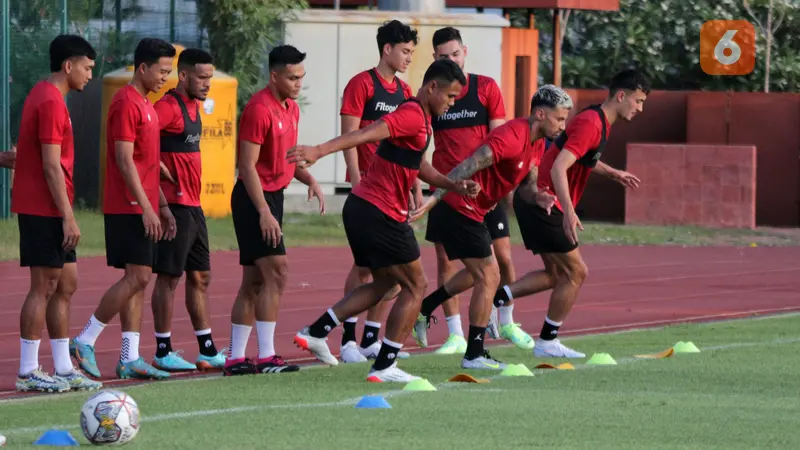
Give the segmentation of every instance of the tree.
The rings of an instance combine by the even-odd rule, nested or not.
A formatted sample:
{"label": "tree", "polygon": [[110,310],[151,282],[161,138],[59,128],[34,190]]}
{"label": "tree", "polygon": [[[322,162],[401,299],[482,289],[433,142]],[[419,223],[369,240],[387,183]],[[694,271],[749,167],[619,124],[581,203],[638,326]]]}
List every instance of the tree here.
{"label": "tree", "polygon": [[[773,44],[773,37],[775,32],[780,26],[785,16],[786,10],[780,6],[789,6],[784,0],[778,0],[779,5],[777,9],[775,7],[775,0],[768,0],[766,23],[762,23],[754,13],[751,7],[751,0],[743,0],[743,5],[746,11],[758,26],[766,41],[765,46],[765,63],[764,86],[764,92],[769,92],[769,80],[771,61],[771,52]],[[773,21],[773,13],[777,14],[777,20]],[[763,0],[758,3],[763,3]]]}

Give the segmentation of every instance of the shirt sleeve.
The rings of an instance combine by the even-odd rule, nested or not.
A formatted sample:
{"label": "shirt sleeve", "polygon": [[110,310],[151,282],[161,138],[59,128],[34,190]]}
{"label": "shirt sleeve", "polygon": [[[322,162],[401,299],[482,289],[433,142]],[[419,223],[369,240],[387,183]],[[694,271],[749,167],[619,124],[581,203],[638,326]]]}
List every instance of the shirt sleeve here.
{"label": "shirt sleeve", "polygon": [[599,145],[601,134],[599,127],[599,118],[596,112],[591,110],[574,118],[572,122],[566,127],[567,139],[563,148],[574,154],[577,159],[581,158],[591,149]]}
{"label": "shirt sleeve", "polygon": [[526,146],[524,129],[521,127],[525,125],[517,121],[510,121],[496,128],[490,132],[485,143],[492,149],[493,161],[495,163],[507,158],[513,157],[521,152]]}
{"label": "shirt sleeve", "polygon": [[109,132],[113,141],[135,142],[136,138],[136,133],[140,120],[141,114],[138,108],[133,102],[125,100],[119,101],[117,109],[113,112],[109,118]]}
{"label": "shirt sleeve", "polygon": [[64,107],[55,101],[46,101],[41,104],[38,110],[39,132],[39,141],[44,144],[61,144],[64,138],[64,131],[69,120],[68,113]]}
{"label": "shirt sleeve", "polygon": [[489,120],[502,119],[506,118],[506,112],[504,106],[504,102],[501,91],[494,79],[486,77],[481,77],[484,82],[479,92],[480,100],[483,102],[487,109]]}
{"label": "shirt sleeve", "polygon": [[404,95],[406,99],[410,98],[414,96],[411,86],[401,80],[401,84],[403,89]]}
{"label": "shirt sleeve", "polygon": [[182,122],[183,114],[180,112],[179,107],[175,101],[162,100],[154,103],[154,108],[158,116],[160,128],[161,131],[172,133],[179,133],[183,131],[184,127]]}
{"label": "shirt sleeve", "polygon": [[380,120],[382,120],[388,125],[391,139],[397,139],[405,137],[412,138],[421,134],[426,127],[424,113],[418,104],[410,102],[401,105],[393,112],[383,116]]}
{"label": "shirt sleeve", "polygon": [[243,140],[257,144],[262,145],[266,142],[267,135],[270,129],[271,123],[271,116],[269,110],[265,106],[258,104],[252,104],[244,110],[240,119],[239,136],[239,140]]}
{"label": "shirt sleeve", "polygon": [[370,86],[367,82],[367,78],[360,74],[351,79],[346,86],[343,93],[342,103],[340,115],[347,115],[357,117],[362,117],[364,107],[371,95],[370,90]]}

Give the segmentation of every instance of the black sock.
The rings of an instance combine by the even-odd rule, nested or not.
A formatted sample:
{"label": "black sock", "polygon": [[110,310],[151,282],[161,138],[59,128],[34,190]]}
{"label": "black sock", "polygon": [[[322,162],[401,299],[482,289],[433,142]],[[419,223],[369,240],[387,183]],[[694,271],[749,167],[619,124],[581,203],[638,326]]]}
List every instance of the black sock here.
{"label": "black sock", "polygon": [[367,322],[364,327],[362,336],[361,347],[365,349],[377,342],[380,329],[379,325],[378,327],[371,325]]}
{"label": "black sock", "polygon": [[210,357],[214,357],[219,353],[214,344],[211,333],[207,332],[209,333],[196,335],[198,341],[200,354]]}
{"label": "black sock", "polygon": [[386,369],[392,365],[396,360],[397,353],[400,351],[401,347],[396,347],[388,343],[384,340],[382,343],[380,350],[373,365],[373,369],[377,371]]}
{"label": "black sock", "polygon": [[546,318],[540,333],[540,339],[544,340],[549,341],[553,340],[557,338],[560,325],[556,325],[552,324],[550,320]]}
{"label": "black sock", "polygon": [[357,322],[353,322],[345,321],[343,324],[343,333],[341,343],[342,347],[349,342],[356,341],[356,328]]}
{"label": "black sock", "polygon": [[499,307],[503,306],[510,301],[508,294],[506,291],[505,286],[501,286],[497,291],[493,300],[494,307]]}
{"label": "black sock", "polygon": [[486,329],[486,327],[477,327],[470,325],[469,330],[467,344],[467,349],[464,358],[470,360],[472,360],[483,355],[484,353],[484,340]]}
{"label": "black sock", "polygon": [[316,338],[325,338],[337,325],[338,320],[334,319],[333,311],[329,309],[314,322],[309,328],[309,335]]}
{"label": "black sock", "polygon": [[166,357],[169,353],[173,351],[171,345],[171,337],[160,337],[156,336],[157,347],[156,354],[156,358],[161,358]]}
{"label": "black sock", "polygon": [[435,291],[423,299],[420,313],[429,318],[433,312],[442,304],[452,296],[446,292],[444,284]]}

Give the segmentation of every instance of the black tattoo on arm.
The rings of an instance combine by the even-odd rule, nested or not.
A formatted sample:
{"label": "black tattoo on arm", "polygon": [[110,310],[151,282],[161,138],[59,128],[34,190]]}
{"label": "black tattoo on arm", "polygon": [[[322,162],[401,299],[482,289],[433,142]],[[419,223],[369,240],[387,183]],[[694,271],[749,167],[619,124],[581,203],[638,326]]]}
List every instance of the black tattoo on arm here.
{"label": "black tattoo on arm", "polygon": [[[480,170],[490,167],[493,163],[493,153],[491,149],[488,145],[482,145],[468,158],[462,162],[448,173],[447,177],[454,181],[465,180],[469,178]],[[447,191],[437,189],[433,194],[438,201]]]}

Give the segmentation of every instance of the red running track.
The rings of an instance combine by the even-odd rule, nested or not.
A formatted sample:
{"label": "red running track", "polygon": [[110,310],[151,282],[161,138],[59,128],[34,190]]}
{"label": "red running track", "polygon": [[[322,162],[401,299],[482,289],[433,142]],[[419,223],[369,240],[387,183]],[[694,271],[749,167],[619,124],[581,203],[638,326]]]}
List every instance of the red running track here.
{"label": "red running track", "polygon": [[[790,247],[725,248],[635,247],[586,246],[582,248],[590,273],[577,304],[560,334],[568,335],[664,325],[679,322],[696,322],[800,310],[800,249]],[[353,259],[346,248],[289,248],[290,271],[276,332],[276,350],[284,357],[299,363],[307,363],[314,360],[293,345],[292,336],[304,325],[310,323],[343,295],[343,284]],[[15,262],[0,263],[0,338],[4,344],[0,349],[0,399],[14,394],[14,381],[19,362],[19,312],[28,289],[28,272]],[[213,273],[209,296],[213,335],[218,348],[226,349],[229,339],[229,314],[241,278],[237,252],[219,252],[212,256]],[[79,262],[79,287],[72,304],[70,324],[73,337],[84,326],[106,289],[118,279],[120,272],[106,267],[104,258],[83,258]],[[121,339],[119,322],[116,318],[104,331],[96,345],[99,367],[106,380],[113,380]],[[184,349],[186,358],[192,360],[196,356],[197,344],[184,304],[182,283],[176,298],[172,348]],[[549,292],[518,300],[514,311],[515,321],[521,322],[531,334],[538,332],[548,304]],[[149,361],[155,349],[149,301],[152,283],[147,295],[139,352]],[[513,251],[517,276],[542,267],[541,260],[517,246]],[[423,261],[429,281],[429,292],[436,288],[435,257],[432,247],[423,247]],[[40,350],[40,362],[47,371],[53,370],[49,342],[45,329]],[[429,343],[441,345],[448,330],[443,319],[429,331]],[[340,327],[330,335],[332,350],[337,351],[341,333]],[[469,295],[468,291],[461,295],[462,319],[466,320]],[[248,354],[256,355],[255,329],[248,345]],[[411,336],[405,345],[413,352],[416,346]],[[359,324],[359,341],[364,318],[362,314]]]}

